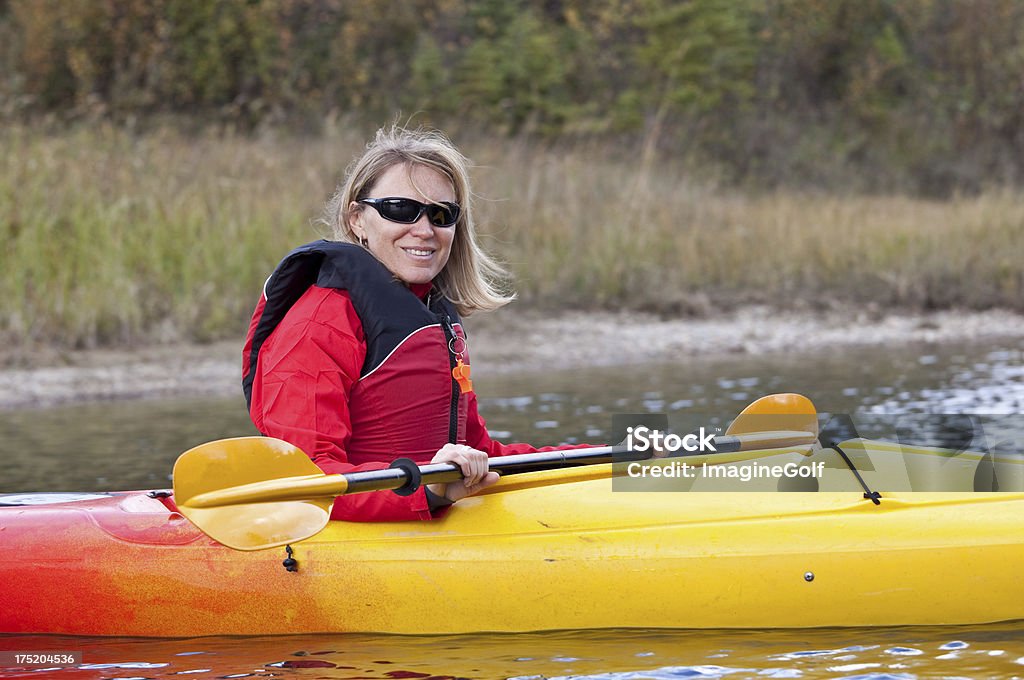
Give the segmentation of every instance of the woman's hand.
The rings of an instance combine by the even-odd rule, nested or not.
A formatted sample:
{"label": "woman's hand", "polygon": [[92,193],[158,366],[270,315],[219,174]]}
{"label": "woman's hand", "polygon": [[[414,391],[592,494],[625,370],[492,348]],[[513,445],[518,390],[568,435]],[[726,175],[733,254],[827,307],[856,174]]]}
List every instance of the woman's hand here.
{"label": "woman's hand", "polygon": [[431,484],[426,487],[433,493],[454,502],[471,495],[496,483],[499,479],[498,473],[488,470],[488,458],[485,453],[465,445],[451,444],[446,444],[434,456],[430,463],[452,463],[458,465],[463,475],[463,480],[458,482]]}

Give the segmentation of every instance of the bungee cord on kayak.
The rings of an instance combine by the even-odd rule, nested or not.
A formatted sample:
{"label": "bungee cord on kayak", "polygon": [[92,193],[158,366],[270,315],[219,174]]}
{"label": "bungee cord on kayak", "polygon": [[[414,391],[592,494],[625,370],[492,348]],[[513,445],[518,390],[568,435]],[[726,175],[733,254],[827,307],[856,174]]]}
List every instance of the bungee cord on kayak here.
{"label": "bungee cord on kayak", "polygon": [[863,487],[864,491],[863,497],[867,500],[871,500],[875,505],[880,505],[882,496],[879,492],[871,490],[850,458],[837,443],[833,443],[829,448],[836,451],[841,457],[855,477],[859,484]]}

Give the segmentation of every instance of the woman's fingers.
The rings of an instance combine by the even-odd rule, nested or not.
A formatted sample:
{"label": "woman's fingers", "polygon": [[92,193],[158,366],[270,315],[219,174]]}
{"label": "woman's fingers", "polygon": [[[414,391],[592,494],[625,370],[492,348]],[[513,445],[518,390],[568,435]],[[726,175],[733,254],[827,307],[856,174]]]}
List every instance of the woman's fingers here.
{"label": "woman's fingers", "polygon": [[436,464],[445,462],[458,465],[463,476],[462,484],[448,484],[445,495],[453,501],[471,494],[481,489],[496,483],[499,477],[496,473],[489,472],[488,467],[489,463],[487,455],[483,452],[464,445],[447,444],[437,452],[431,462]]}
{"label": "woman's fingers", "polygon": [[473,493],[480,490],[491,486],[497,483],[500,479],[500,476],[497,472],[487,471],[482,480],[477,486]]}
{"label": "woman's fingers", "polygon": [[477,493],[481,490],[493,485],[500,479],[500,475],[495,472],[487,472],[480,482],[467,487],[461,484],[448,484],[444,496],[454,502]]}
{"label": "woman's fingers", "polygon": [[485,453],[465,445],[447,444],[439,451],[433,462],[450,462],[458,465],[462,471],[464,486],[469,487],[479,483],[488,471],[488,459]]}

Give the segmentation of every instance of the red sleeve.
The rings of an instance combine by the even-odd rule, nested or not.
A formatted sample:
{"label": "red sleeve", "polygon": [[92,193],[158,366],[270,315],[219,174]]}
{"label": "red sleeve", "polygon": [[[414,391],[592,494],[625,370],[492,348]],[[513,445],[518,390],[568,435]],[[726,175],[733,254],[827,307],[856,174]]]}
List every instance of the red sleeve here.
{"label": "red sleeve", "polygon": [[587,448],[593,446],[592,444],[583,444],[537,447],[524,443],[517,443],[505,444],[491,439],[487,431],[485,422],[478,412],[476,392],[471,392],[468,397],[467,433],[467,445],[487,453],[489,457],[548,451]]}
{"label": "red sleeve", "polygon": [[[262,347],[253,383],[250,416],[261,434],[287,441],[303,450],[327,474],[386,468],[382,462],[350,465],[347,453],[351,430],[349,395],[360,374],[366,352],[366,346],[361,323],[346,292],[314,286],[310,288],[290,310]],[[400,521],[432,518],[423,487],[405,498],[387,490],[337,497],[333,507],[331,519],[353,521]]]}

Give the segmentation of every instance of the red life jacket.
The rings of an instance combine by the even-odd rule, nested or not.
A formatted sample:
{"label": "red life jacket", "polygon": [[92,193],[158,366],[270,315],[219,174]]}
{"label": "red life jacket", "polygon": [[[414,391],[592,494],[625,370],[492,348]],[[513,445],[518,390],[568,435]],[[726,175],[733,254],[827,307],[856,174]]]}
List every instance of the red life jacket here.
{"label": "red life jacket", "polygon": [[[399,455],[426,462],[446,443],[466,443],[467,398],[460,398],[460,389],[451,372],[457,357],[448,347],[466,339],[456,309],[444,296],[432,290],[424,303],[366,250],[356,245],[322,240],[299,247],[283,259],[267,281],[262,298],[255,311],[244,348],[243,389],[249,409],[253,413],[252,387],[262,346],[296,301],[313,285],[346,291],[362,324],[367,347],[359,381],[352,388],[349,399],[352,436],[347,453],[352,464],[380,461],[388,464]],[[469,363],[467,354],[462,354],[463,363]]]}

